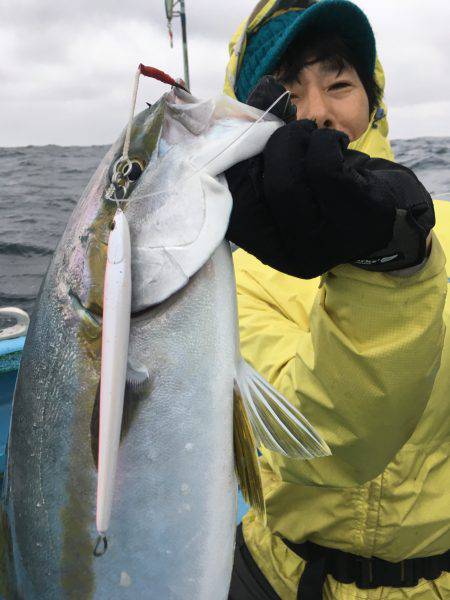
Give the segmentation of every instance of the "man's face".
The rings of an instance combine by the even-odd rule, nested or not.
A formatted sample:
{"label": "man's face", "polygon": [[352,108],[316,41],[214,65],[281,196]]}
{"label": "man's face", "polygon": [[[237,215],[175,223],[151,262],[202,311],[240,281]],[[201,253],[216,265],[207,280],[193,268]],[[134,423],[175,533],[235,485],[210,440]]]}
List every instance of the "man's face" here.
{"label": "man's face", "polygon": [[361,136],[367,128],[369,123],[369,105],[367,95],[359,77],[354,68],[347,66],[339,72],[328,64],[323,62],[317,62],[305,67],[300,73],[297,81],[286,84],[282,84],[292,93],[291,98],[297,109],[297,119],[306,119],[315,120],[319,128],[327,127],[346,133],[352,141]]}

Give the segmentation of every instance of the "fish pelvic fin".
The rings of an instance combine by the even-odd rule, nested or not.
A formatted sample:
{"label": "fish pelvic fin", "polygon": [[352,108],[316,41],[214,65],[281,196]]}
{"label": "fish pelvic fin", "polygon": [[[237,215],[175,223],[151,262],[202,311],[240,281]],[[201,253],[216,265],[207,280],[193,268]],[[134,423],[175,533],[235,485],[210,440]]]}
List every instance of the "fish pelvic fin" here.
{"label": "fish pelvic fin", "polygon": [[260,471],[257,456],[257,451],[256,444],[252,429],[237,386],[236,385],[234,390],[233,413],[233,439],[234,445],[235,467],[236,474],[244,500],[261,516],[265,516],[265,506]]}
{"label": "fish pelvic fin", "polygon": [[279,453],[289,458],[308,459],[332,455],[329,447],[308,421],[292,404],[245,361],[241,359],[237,368],[236,381],[257,442],[269,450]]}

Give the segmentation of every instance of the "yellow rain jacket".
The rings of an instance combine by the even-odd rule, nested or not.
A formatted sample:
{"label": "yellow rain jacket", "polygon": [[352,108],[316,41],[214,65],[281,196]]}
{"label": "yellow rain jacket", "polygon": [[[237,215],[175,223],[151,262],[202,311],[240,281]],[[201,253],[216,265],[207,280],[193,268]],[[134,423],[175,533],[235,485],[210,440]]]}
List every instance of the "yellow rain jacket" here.
{"label": "yellow rain jacket", "polygon": [[[299,543],[306,540],[366,557],[374,556],[390,561],[441,554],[450,549],[450,341],[445,329],[450,323],[450,304],[446,299],[448,280],[445,268],[445,254],[450,255],[450,202],[435,201],[437,221],[431,255],[424,268],[414,275],[403,277],[365,271],[349,265],[341,265],[319,279],[305,281],[279,273],[239,249],[234,255],[237,285],[242,354],[256,368],[306,416],[328,443],[334,455],[311,461],[295,461],[262,449],[261,465],[267,513],[265,522],[250,511],[243,521],[244,538],[256,562],[282,600],[295,600],[305,562],[285,546],[280,537]],[[436,581],[421,580],[415,588],[361,590],[352,584],[340,584],[328,576],[324,591],[324,600],[419,600],[450,599],[450,573],[443,573]],[[230,45],[231,56],[224,91],[233,96],[236,70],[245,49],[246,33],[255,29],[274,4],[274,0],[259,3],[251,16],[238,30]],[[350,146],[374,157],[394,159],[388,139],[388,125],[385,117]],[[384,87],[382,66],[377,62],[377,80]]]}

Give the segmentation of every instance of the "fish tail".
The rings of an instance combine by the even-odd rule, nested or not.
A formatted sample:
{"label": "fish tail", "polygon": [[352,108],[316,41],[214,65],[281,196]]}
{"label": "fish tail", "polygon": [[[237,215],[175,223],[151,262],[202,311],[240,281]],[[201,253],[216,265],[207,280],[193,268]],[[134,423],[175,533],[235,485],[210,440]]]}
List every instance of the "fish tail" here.
{"label": "fish tail", "polygon": [[256,443],[246,411],[244,407],[242,398],[237,387],[235,385],[233,409],[233,438],[234,444],[235,466],[236,473],[244,500],[262,517],[265,513],[265,506],[260,471],[257,456]]}

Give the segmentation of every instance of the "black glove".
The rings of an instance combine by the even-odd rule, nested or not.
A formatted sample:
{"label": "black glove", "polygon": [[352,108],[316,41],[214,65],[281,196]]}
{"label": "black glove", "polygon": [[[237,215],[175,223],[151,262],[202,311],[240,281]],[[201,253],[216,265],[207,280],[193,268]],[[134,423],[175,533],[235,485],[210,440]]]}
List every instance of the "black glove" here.
{"label": "black glove", "polygon": [[415,266],[423,262],[427,254],[427,238],[435,223],[435,213],[432,199],[430,195],[411,170],[401,165],[382,159],[366,159],[362,169],[371,184],[385,188],[385,194],[390,193],[395,200],[396,214],[392,238],[385,247],[353,262],[354,265],[367,270],[388,272]]}
{"label": "black glove", "polygon": [[[434,206],[431,197],[412,171],[403,166],[384,159],[371,159],[368,155],[347,149],[348,139],[344,134],[327,129],[313,131],[307,155],[306,175],[317,198],[326,203],[326,194],[337,195],[341,193],[356,198],[360,195],[365,211],[376,219],[380,208],[394,206],[395,210],[395,218],[392,235],[387,245],[371,253],[365,253],[353,263],[362,268],[377,271],[389,271],[407,268],[421,263],[426,258],[426,242],[428,234],[435,224]],[[355,227],[360,223],[363,228],[365,221],[362,215],[356,215]],[[372,229],[383,226],[374,221]],[[333,147],[338,149],[336,155]],[[349,214],[349,222],[353,219]]]}
{"label": "black glove", "polygon": [[[376,270],[394,270],[418,264],[425,258],[425,240],[435,220],[431,198],[412,172],[404,167],[382,159],[372,159],[365,154],[346,149],[350,140],[345,134],[329,129],[318,129],[312,121],[291,122],[277,130],[270,139],[262,155],[237,164],[225,173],[234,201],[227,238],[275,269],[291,275],[306,278],[314,277],[341,263],[359,261],[356,265]],[[390,253],[392,248],[396,249],[394,260],[386,261],[386,252]]]}
{"label": "black glove", "polygon": [[[257,85],[253,89],[248,97],[247,104],[261,110],[266,111],[286,90],[273,76],[267,75],[260,79]],[[290,101],[290,97],[286,95],[272,108],[270,112],[287,123],[296,120],[296,106]]]}
{"label": "black glove", "polygon": [[289,262],[297,261],[297,275],[306,278],[314,277],[339,264],[354,260],[386,246],[392,237],[395,214],[394,200],[391,195],[377,194],[362,176],[346,164],[344,157],[350,139],[344,134],[330,129],[318,129],[313,121],[297,121],[277,130],[270,138],[264,151],[264,198],[283,236]]}

